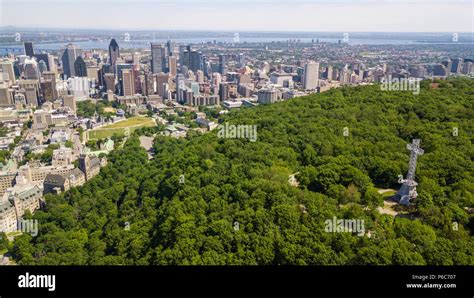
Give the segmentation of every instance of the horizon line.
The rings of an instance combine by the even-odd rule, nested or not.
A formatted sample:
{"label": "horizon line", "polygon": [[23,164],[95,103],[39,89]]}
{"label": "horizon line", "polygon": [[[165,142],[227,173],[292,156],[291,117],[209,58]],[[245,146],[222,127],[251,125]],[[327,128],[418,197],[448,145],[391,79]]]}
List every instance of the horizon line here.
{"label": "horizon line", "polygon": [[231,29],[222,30],[214,29],[174,29],[170,28],[154,29],[148,29],[130,28],[126,29],[118,28],[106,28],[84,27],[52,27],[48,26],[42,27],[37,27],[27,26],[23,27],[11,25],[0,26],[0,30],[16,29],[31,30],[31,31],[48,30],[54,29],[55,30],[84,30],[105,31],[103,30],[112,31],[118,31],[122,32],[126,31],[135,32],[165,32],[169,31],[184,32],[234,32],[243,33],[247,32],[250,33],[254,32],[273,33],[419,33],[445,33],[470,34],[474,35],[474,31],[455,31],[451,30],[445,31],[348,31],[333,31],[329,30],[323,31],[295,30],[279,30],[257,29],[247,29],[243,30]]}

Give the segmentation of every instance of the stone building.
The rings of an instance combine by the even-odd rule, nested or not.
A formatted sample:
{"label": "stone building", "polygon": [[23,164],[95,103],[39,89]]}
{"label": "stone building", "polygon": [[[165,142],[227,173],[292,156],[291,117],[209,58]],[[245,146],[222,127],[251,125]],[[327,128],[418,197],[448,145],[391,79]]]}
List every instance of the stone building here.
{"label": "stone building", "polygon": [[56,193],[60,191],[63,192],[68,190],[73,187],[81,186],[86,182],[85,178],[85,174],[79,169],[76,168],[65,174],[48,174],[45,179],[43,184],[44,188],[44,194],[54,192]]}
{"label": "stone building", "polygon": [[101,158],[94,156],[83,154],[79,157],[79,169],[85,174],[86,180],[87,181],[99,174],[100,170],[100,168],[105,166],[107,165],[107,161],[106,157]]}
{"label": "stone building", "polygon": [[17,231],[18,223],[27,210],[32,213],[41,207],[42,192],[41,189],[37,186],[29,184],[19,184],[14,187],[8,189],[0,199],[0,231],[5,232],[13,232]]}

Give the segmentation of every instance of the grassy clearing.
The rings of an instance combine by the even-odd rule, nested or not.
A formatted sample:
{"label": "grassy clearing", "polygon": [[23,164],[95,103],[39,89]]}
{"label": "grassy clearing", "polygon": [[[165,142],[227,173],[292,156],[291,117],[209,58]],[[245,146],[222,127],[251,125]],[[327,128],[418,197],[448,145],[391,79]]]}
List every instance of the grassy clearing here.
{"label": "grassy clearing", "polygon": [[107,138],[112,136],[115,134],[122,136],[126,134],[126,129],[128,128],[131,134],[135,130],[142,127],[149,126],[156,126],[154,119],[145,117],[132,117],[132,118],[109,125],[87,132],[88,134],[88,139],[90,140]]}
{"label": "grassy clearing", "polygon": [[152,118],[144,117],[132,117],[132,118],[109,125],[106,126],[100,129],[115,128],[123,128],[135,126],[139,125],[142,126],[154,126],[155,124],[154,120]]}

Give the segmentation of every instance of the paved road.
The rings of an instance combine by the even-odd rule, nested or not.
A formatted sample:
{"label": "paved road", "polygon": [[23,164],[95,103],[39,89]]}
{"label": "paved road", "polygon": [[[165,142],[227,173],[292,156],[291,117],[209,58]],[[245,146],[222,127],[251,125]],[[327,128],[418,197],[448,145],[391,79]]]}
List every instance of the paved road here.
{"label": "paved road", "polygon": [[154,138],[153,137],[141,136],[139,137],[140,143],[140,145],[147,151],[148,155],[148,159],[152,159],[154,154],[153,149],[153,142]]}

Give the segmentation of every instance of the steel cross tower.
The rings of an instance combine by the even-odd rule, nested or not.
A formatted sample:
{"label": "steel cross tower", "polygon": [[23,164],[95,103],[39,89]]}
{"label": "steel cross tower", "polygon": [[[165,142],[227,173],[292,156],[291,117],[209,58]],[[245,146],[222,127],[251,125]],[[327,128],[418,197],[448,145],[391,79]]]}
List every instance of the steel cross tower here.
{"label": "steel cross tower", "polygon": [[409,205],[411,199],[416,199],[417,195],[416,189],[417,183],[414,179],[415,179],[415,175],[417,159],[418,155],[424,155],[424,150],[420,148],[420,144],[421,140],[419,139],[413,139],[412,144],[407,144],[407,149],[411,151],[410,159],[409,163],[409,167],[406,179],[401,179],[404,178],[400,175],[399,183],[404,183],[400,189],[394,197],[395,200],[401,204],[405,205]]}

